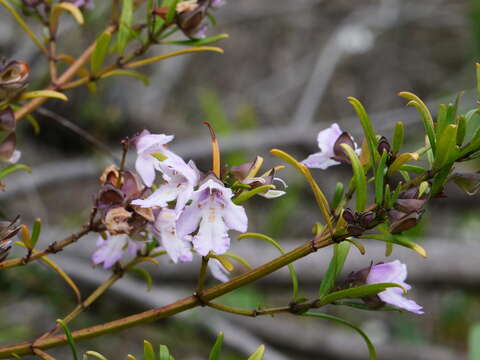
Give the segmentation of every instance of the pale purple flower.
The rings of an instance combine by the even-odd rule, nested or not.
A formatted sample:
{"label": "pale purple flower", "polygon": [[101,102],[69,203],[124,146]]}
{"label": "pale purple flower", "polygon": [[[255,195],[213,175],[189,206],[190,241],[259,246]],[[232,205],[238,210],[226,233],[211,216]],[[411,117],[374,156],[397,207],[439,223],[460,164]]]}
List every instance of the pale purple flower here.
{"label": "pale purple flower", "polygon": [[208,266],[212,275],[218,280],[222,282],[226,282],[230,280],[228,276],[229,274],[228,270],[224,268],[220,261],[211,258],[208,263]]}
{"label": "pale purple flower", "polygon": [[174,263],[181,262],[187,262],[192,261],[193,255],[191,247],[191,242],[187,240],[187,237],[181,238],[178,235],[176,229],[176,223],[177,215],[175,211],[171,209],[162,209],[158,214],[152,229],[154,234],[157,236],[160,243]]}
{"label": "pale purple flower", "polygon": [[309,156],[301,162],[309,168],[319,168],[324,170],[331,166],[340,164],[342,162],[347,162],[348,160],[343,161],[345,157],[343,150],[339,145],[342,143],[347,143],[353,147],[357,154],[359,154],[361,149],[358,149],[356,144],[351,136],[341,130],[338,124],[334,123],[330,127],[319,132],[317,139],[320,151]]}
{"label": "pale purple flower", "polygon": [[198,227],[198,233],[193,236],[193,244],[195,249],[200,255],[205,256],[212,250],[217,254],[221,254],[227,251],[230,245],[230,239],[228,235],[228,230],[232,229],[243,233],[247,230],[248,220],[244,208],[234,204],[231,200],[233,194],[231,190],[227,188],[219,181],[213,178],[208,178],[192,196],[192,203],[186,207],[180,216],[177,223],[177,232],[181,237],[194,232]]}
{"label": "pale purple flower", "polygon": [[[407,290],[411,290],[411,286],[405,283],[407,276],[407,266],[396,259],[395,261],[372,266],[366,280],[367,284],[385,283],[389,282],[398,284]],[[377,295],[383,302],[406,310],[418,314],[424,314],[422,306],[418,305],[415,301],[405,298],[403,294],[403,289],[394,287],[385,290],[377,294]]]}
{"label": "pale purple flower", "polygon": [[[151,187],[155,179],[155,172],[156,170],[164,172],[166,168],[176,169],[185,167],[187,166],[181,157],[166,148],[166,144],[172,141],[174,137],[173,135],[158,134],[152,134],[145,130],[136,138],[137,159],[135,166],[138,173],[147,187]],[[151,154],[158,153],[166,157],[162,162]]]}
{"label": "pale purple flower", "polygon": [[107,269],[111,267],[126,255],[134,256],[140,248],[141,244],[133,240],[127,234],[111,235],[107,232],[107,239],[103,239],[100,235],[97,242],[97,249],[92,256],[93,263],[97,265],[103,263],[103,267]]}
{"label": "pale purple flower", "polygon": [[193,162],[185,163],[182,158],[175,159],[177,161],[159,165],[160,171],[162,170],[164,182],[155,192],[145,199],[138,199],[133,201],[132,204],[147,208],[156,206],[161,207],[166,207],[169,202],[176,200],[176,210],[178,215],[193,195],[194,188],[198,182],[200,175]]}
{"label": "pale purple flower", "polygon": [[220,8],[221,7],[225,4],[225,0],[211,0],[210,7],[216,9]]}

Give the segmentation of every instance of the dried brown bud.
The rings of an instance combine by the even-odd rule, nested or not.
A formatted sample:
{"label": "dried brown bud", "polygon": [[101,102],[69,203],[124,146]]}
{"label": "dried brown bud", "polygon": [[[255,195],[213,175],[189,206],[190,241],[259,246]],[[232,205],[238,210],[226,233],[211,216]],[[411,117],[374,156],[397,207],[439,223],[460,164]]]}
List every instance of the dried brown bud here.
{"label": "dried brown bud", "polygon": [[15,132],[11,132],[0,144],[0,161],[4,162],[15,163],[17,162],[20,157],[20,152],[15,150],[16,146],[16,136]]}
{"label": "dried brown bud", "polygon": [[127,221],[132,217],[132,213],[123,208],[124,207],[114,207],[108,210],[103,220],[103,222],[109,232],[113,235],[125,233],[127,234],[131,231],[131,227]]}
{"label": "dried brown bud", "polygon": [[400,233],[409,229],[417,225],[421,217],[421,213],[413,212],[391,223],[390,227],[390,231],[393,235],[394,234]]}
{"label": "dried brown bud", "polygon": [[177,13],[177,24],[179,28],[183,31],[186,36],[193,38],[198,37],[198,34],[201,30],[204,25],[204,20],[207,14],[208,9],[210,4],[210,0],[205,0],[201,1],[198,1],[197,7],[193,10],[189,10]]}
{"label": "dried brown bud", "polygon": [[112,206],[116,205],[120,205],[124,203],[125,195],[121,191],[114,186],[110,184],[106,184],[106,185],[102,187],[97,198],[97,207],[101,209],[105,209]]}
{"label": "dried brown bud", "polygon": [[104,169],[104,170],[102,174],[99,179],[102,186],[107,184],[116,185],[118,179],[119,173],[119,169],[113,164]]}
{"label": "dried brown bud", "polygon": [[30,69],[26,62],[19,61],[12,61],[8,63],[0,66],[0,101],[7,100],[19,94],[24,88],[27,84],[27,81],[29,74]]}
{"label": "dried brown bud", "polygon": [[10,132],[15,130],[16,126],[15,115],[13,111],[10,107],[0,111],[0,131],[6,131]]}

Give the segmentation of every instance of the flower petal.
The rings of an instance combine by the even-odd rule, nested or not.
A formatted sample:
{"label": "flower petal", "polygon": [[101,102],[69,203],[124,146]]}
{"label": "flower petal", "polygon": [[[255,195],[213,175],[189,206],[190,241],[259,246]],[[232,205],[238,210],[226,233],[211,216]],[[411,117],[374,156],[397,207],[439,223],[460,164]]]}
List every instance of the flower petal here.
{"label": "flower petal", "polygon": [[147,187],[151,187],[155,179],[155,164],[159,161],[150,155],[146,156],[142,155],[138,155],[135,165],[137,173],[141,176],[142,180]]}
{"label": "flower petal", "polygon": [[324,170],[331,166],[337,165],[341,163],[332,159],[331,158],[332,154],[328,153],[318,152],[308,156],[305,160],[301,162],[309,168],[318,168]]}
{"label": "flower petal", "polygon": [[207,216],[203,216],[197,235],[193,237],[193,244],[195,249],[200,255],[205,256],[211,251],[213,251],[217,254],[221,254],[227,251],[230,245],[230,240],[227,231],[228,229],[217,210],[214,208],[209,208]]}
{"label": "flower petal", "polygon": [[227,276],[229,273],[218,260],[214,259],[210,259],[208,265],[211,272],[214,277],[218,280],[222,282],[226,282],[229,281],[229,277]]}
{"label": "flower petal", "polygon": [[243,206],[233,204],[233,202],[229,201],[228,202],[223,210],[222,215],[228,228],[241,232],[246,232],[248,227],[248,218],[246,214],[245,210]]}

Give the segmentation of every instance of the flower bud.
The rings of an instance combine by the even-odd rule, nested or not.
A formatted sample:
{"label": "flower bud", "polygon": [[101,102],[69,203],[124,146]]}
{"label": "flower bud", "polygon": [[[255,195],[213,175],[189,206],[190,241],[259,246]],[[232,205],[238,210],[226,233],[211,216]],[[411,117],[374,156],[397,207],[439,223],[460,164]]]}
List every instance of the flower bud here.
{"label": "flower bud", "polygon": [[0,261],[5,260],[11,247],[12,242],[11,238],[19,232],[20,228],[18,221],[19,217],[10,222],[8,221],[0,221]]}
{"label": "flower bud", "polygon": [[9,107],[5,109],[0,111],[0,131],[6,131],[10,132],[15,130],[16,125],[15,116],[13,110]]}
{"label": "flower bud", "polygon": [[17,95],[24,89],[27,84],[27,80],[29,75],[29,66],[25,62],[19,61],[10,61],[9,63],[0,65],[0,101],[8,100]]}
{"label": "flower bud", "polygon": [[378,144],[377,149],[381,156],[384,153],[382,152],[387,152],[387,154],[390,154],[391,152],[391,147],[386,137],[382,136],[379,141]]}
{"label": "flower bud", "polygon": [[[208,9],[210,5],[210,0],[199,0],[197,3],[190,4],[192,2],[187,2],[188,4],[184,4],[185,2],[183,2],[177,5],[177,23],[178,27],[182,30],[185,35],[191,38],[200,38],[205,36],[206,26],[204,20],[207,14]],[[196,8],[193,4],[197,5]]]}
{"label": "flower bud", "polygon": [[350,145],[349,146],[353,149],[357,148],[353,140],[353,139],[348,132],[343,132],[338,138],[335,143],[333,148],[334,152],[334,156],[331,158],[339,162],[347,164],[350,164],[350,159],[341,145],[344,144]]}
{"label": "flower bud", "polygon": [[16,136],[15,132],[11,132],[0,144],[0,161],[10,163],[17,163],[20,158],[22,152],[15,150],[16,146]]}
{"label": "flower bud", "polygon": [[[413,212],[409,214],[405,214],[394,210],[389,211],[389,216],[391,220],[396,219],[398,220],[391,221],[390,230],[391,234],[397,234],[405,231],[417,225],[421,217],[422,213]],[[405,216],[401,216],[402,213]]]}

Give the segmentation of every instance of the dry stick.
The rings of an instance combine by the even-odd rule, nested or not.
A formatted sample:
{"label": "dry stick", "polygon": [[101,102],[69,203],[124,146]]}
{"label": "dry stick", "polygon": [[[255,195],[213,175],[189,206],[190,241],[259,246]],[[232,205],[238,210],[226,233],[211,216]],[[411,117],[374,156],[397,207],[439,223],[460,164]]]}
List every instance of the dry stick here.
{"label": "dry stick", "polygon": [[[89,59],[94,50],[96,46],[96,42],[93,42],[72,65],[59,77],[57,82],[55,85],[51,85],[46,89],[53,90],[57,89],[70,80],[77,72],[80,68],[84,66]],[[40,106],[49,99],[45,97],[40,98],[36,98],[32,100],[26,104],[16,111],[15,116],[17,121],[36,110]],[[105,31],[108,32],[113,33],[117,26],[110,25]]]}
{"label": "dry stick", "polygon": [[0,262],[0,270],[14,267],[24,265],[32,261],[39,259],[44,256],[50,254],[58,252],[62,250],[67,246],[75,242],[79,239],[87,234],[97,227],[101,223],[98,221],[91,226],[89,224],[83,226],[82,230],[67,237],[59,242],[55,242],[48,246],[45,250],[36,252],[35,254],[31,254],[28,258],[24,258],[26,257],[12,259]]}
{"label": "dry stick", "polygon": [[[266,276],[279,269],[321,248],[331,245],[333,242],[328,234],[318,238],[318,237],[279,257],[257,268],[236,277],[230,281],[205,290],[202,297],[203,301],[207,302]],[[168,317],[193,308],[203,304],[194,294],[192,296],[179,300],[171,304],[155,309],[150,310],[110,322],[76,331],[72,334],[75,340],[82,340],[125,329],[141,324]],[[4,347],[0,347],[0,358],[7,358],[13,354],[22,355],[32,353],[32,342],[25,342],[18,344]],[[62,345],[67,342],[65,335],[47,337],[35,343],[35,348],[46,349]]]}

